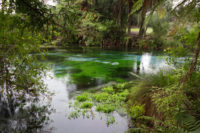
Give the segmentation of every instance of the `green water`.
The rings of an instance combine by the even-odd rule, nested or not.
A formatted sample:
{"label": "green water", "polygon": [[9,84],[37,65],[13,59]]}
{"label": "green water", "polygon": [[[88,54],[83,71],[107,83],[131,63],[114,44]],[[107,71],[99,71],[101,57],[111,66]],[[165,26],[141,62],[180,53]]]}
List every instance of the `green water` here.
{"label": "green water", "polygon": [[[136,78],[133,73],[140,75],[141,74],[154,73],[158,72],[161,68],[169,67],[161,54],[146,52],[121,51],[81,48],[74,49],[59,49],[48,51],[44,59],[38,55],[39,60],[50,66],[47,72],[47,76],[43,78],[45,84],[47,85],[48,91],[53,93],[53,95],[49,97],[42,96],[34,103],[26,103],[31,105],[20,109],[16,109],[11,118],[7,117],[9,110],[4,109],[4,104],[0,104],[1,113],[0,118],[0,132],[10,132],[10,129],[14,129],[18,131],[29,132],[68,133],[123,133],[129,129],[129,120],[127,114],[120,111],[115,111],[112,107],[107,110],[103,110],[106,104],[98,107],[99,112],[96,111],[95,105],[89,110],[93,117],[84,117],[82,115],[75,119],[69,119],[70,114],[75,110],[69,107],[70,103],[74,103],[76,96],[86,91],[95,89],[100,89],[109,84],[118,82],[122,83],[131,80],[135,80]],[[125,98],[121,95],[126,95],[127,91],[122,90],[123,94],[111,94],[106,96],[106,99],[113,100],[113,104],[117,104],[121,110],[123,104],[116,99],[116,95],[118,97]],[[107,126],[108,115],[100,112],[110,112],[111,117],[110,120],[115,122]],[[98,96],[93,93],[96,97]],[[6,103],[5,107],[7,107]]]}
{"label": "green water", "polygon": [[69,107],[69,103],[74,102],[74,96],[83,92],[89,88],[94,88],[112,82],[123,82],[136,79],[137,78],[129,74],[132,72],[137,74],[156,73],[161,68],[168,67],[165,62],[165,61],[160,55],[152,53],[145,52],[141,53],[130,51],[117,51],[94,49],[83,49],[60,49],[49,51],[43,61],[50,64],[49,76],[52,76],[44,79],[45,82],[50,91],[54,93],[52,99],[51,106],[56,110],[50,116],[50,120],[52,120],[47,128],[48,129],[54,129],[50,131],[53,133],[121,133],[125,132],[128,128],[129,122],[127,116],[116,112],[112,114],[115,118],[115,123],[107,127],[105,114],[97,112],[92,107],[94,118],[86,118],[81,116],[76,119],[68,119],[68,115],[74,110]]}
{"label": "green water", "polygon": [[94,86],[110,82],[111,81],[120,82],[124,82],[132,78],[129,72],[133,72],[138,74],[142,73],[146,73],[154,71],[157,71],[158,67],[162,67],[165,65],[163,59],[158,56],[155,56],[150,53],[141,53],[129,52],[115,51],[92,49],[87,49],[83,50],[74,50],[76,51],[64,50],[51,51],[46,55],[47,60],[53,64],[53,69],[55,77],[62,78],[66,76],[67,74],[70,75],[70,82],[76,84],[78,89],[83,89]]}

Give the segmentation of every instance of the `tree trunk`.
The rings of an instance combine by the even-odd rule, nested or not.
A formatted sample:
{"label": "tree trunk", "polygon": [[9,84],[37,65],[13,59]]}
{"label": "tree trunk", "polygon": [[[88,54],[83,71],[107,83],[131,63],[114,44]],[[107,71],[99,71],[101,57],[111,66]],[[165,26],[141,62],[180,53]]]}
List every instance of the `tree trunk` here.
{"label": "tree trunk", "polygon": [[120,0],[119,7],[120,5],[119,13],[119,17],[118,15],[119,19],[118,17],[120,25],[120,30],[122,26],[122,0]]}
{"label": "tree trunk", "polygon": [[145,33],[145,29],[144,25],[146,16],[148,0],[144,0],[143,7],[142,5],[141,19],[140,28],[139,33],[139,37],[142,38]]}
{"label": "tree trunk", "polygon": [[128,34],[130,37],[131,31],[131,16],[130,14],[131,10],[131,6],[130,8],[131,5],[130,0],[128,0],[128,7],[127,5],[128,9]]}
{"label": "tree trunk", "polygon": [[181,85],[184,85],[191,77],[196,68],[197,63],[200,50],[200,34],[199,32],[197,43],[197,47],[194,53],[194,56],[193,57],[188,71],[181,81]]}
{"label": "tree trunk", "polygon": [[130,16],[131,10],[131,2],[132,1],[128,0],[128,4],[127,9],[128,7],[127,11],[128,9],[128,21],[127,19],[128,23],[127,21],[128,25],[127,23],[128,34],[127,32],[128,40],[126,42],[126,48],[128,48],[130,43],[130,38],[131,40],[130,36],[131,38],[131,14]]}

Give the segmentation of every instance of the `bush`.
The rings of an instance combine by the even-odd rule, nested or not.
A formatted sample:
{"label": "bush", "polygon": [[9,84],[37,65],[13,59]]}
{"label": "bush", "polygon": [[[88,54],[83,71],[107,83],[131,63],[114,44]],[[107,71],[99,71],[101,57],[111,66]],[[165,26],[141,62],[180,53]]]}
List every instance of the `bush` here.
{"label": "bush", "polygon": [[144,115],[145,111],[144,109],[144,105],[133,105],[132,107],[128,109],[129,114],[132,118],[136,118]]}

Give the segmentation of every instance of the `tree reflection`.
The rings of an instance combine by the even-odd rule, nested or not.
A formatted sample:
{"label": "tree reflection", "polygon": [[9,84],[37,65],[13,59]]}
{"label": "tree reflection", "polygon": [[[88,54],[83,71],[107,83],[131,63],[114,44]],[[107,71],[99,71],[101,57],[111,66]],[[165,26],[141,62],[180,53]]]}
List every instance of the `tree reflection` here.
{"label": "tree reflection", "polygon": [[1,101],[0,106],[0,129],[1,133],[29,133],[44,132],[48,132],[43,128],[50,122],[49,115],[51,114],[52,110],[50,107],[50,105],[39,105],[38,101],[36,101],[32,103],[28,103],[23,105],[17,106],[14,107],[12,112],[9,112],[9,110],[7,104],[3,101]]}

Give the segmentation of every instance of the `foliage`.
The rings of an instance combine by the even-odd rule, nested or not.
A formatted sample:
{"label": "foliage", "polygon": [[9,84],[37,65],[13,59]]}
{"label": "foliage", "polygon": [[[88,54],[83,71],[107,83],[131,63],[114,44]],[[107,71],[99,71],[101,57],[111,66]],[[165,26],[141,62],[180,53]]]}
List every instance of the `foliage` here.
{"label": "foliage", "polygon": [[139,8],[140,10],[143,5],[144,1],[145,0],[137,0],[139,1],[135,2],[132,8],[131,14],[132,14],[139,10]]}
{"label": "foliage", "polygon": [[[16,6],[16,10],[12,7],[7,8],[7,5],[2,5],[4,6],[0,12],[0,77],[0,106],[1,104],[0,113],[5,115],[1,116],[1,120],[3,119],[5,124],[11,121],[16,121],[17,124],[15,125],[8,124],[9,128],[4,127],[0,130],[8,130],[4,132],[14,132],[14,130],[18,130],[20,132],[33,132],[39,129],[43,128],[43,124],[47,124],[48,118],[49,109],[44,105],[36,105],[39,100],[39,96],[43,95],[44,96],[50,95],[47,92],[45,84],[43,82],[43,76],[45,76],[47,67],[43,64],[38,62],[36,56],[33,54],[41,52],[46,53],[40,49],[41,44],[48,41],[50,37],[46,37],[44,32],[37,29],[45,24],[37,19],[42,19],[43,16],[39,16],[35,19],[39,22],[34,25],[29,25],[34,21],[33,18],[35,13],[37,14],[43,5],[38,6],[38,12],[35,10],[31,12],[27,12],[28,8],[33,8],[24,5],[20,5],[21,1],[13,2],[13,6]],[[27,3],[31,4],[32,7],[35,3],[37,5],[39,1],[28,1]],[[32,112],[30,111],[34,111],[31,116],[30,113],[28,117],[27,112]],[[13,14],[13,10],[17,12],[16,14]],[[37,120],[30,121],[36,117]],[[16,120],[12,119],[16,118]],[[20,126],[23,125],[24,127]]]}
{"label": "foliage", "polygon": [[133,118],[135,119],[136,118],[144,115],[145,111],[144,109],[144,105],[133,105],[132,107],[128,109],[129,115]]}
{"label": "foliage", "polygon": [[[93,6],[93,2],[89,1],[79,0],[74,1],[70,0],[65,0],[67,1],[63,1],[59,2],[57,11],[60,15],[59,19],[62,21],[58,22],[59,24],[66,28],[62,31],[63,35],[63,41],[64,41],[63,45],[66,45],[66,43],[71,45],[75,43],[75,44],[79,44],[89,46],[105,46],[109,44],[107,43],[111,43],[108,45],[113,45],[116,43],[120,43],[124,41],[123,39],[125,34],[125,30],[121,28],[120,23],[116,22],[116,18],[110,15],[108,19],[106,13],[105,15],[106,10],[99,10],[100,6],[104,5],[106,3],[102,2],[98,2],[98,5],[94,5],[94,8]],[[112,1],[108,1],[108,3],[110,2]]]}
{"label": "foliage", "polygon": [[170,26],[168,21],[169,21],[167,16],[161,18],[159,17],[159,13],[154,13],[151,18],[149,23],[148,24],[151,28],[152,26],[153,31],[154,31],[151,36],[151,39],[147,40],[150,43],[149,46],[150,47],[153,49],[162,49],[167,46],[164,45],[168,45],[167,43],[166,36],[168,32],[169,26]]}

